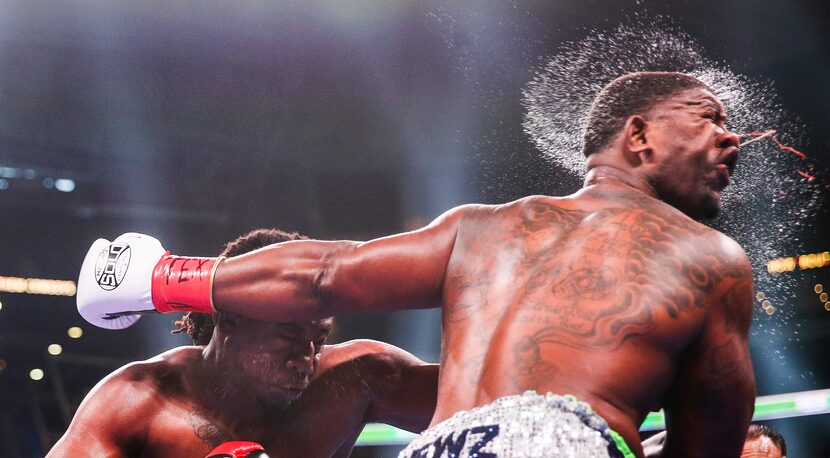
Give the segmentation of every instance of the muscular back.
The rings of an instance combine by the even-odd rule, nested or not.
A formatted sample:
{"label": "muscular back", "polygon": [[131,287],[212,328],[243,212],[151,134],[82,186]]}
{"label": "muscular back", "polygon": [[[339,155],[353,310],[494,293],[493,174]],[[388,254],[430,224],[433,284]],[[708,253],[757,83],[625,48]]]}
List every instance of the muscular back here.
{"label": "muscular back", "polygon": [[[567,198],[529,197],[503,206],[468,209],[460,221],[444,284],[444,343],[438,408],[433,423],[446,419],[455,411],[485,404],[499,397],[529,390],[574,395],[590,404],[631,444],[638,442],[637,427],[648,412],[672,403],[673,379],[716,377],[745,367],[733,362],[743,349],[748,321],[745,299],[751,296],[751,274],[740,249],[728,238],[697,223],[671,207],[635,191],[607,191],[595,186]],[[699,374],[700,357],[690,356],[698,346],[719,345],[719,354],[705,364],[705,374]],[[468,384],[468,389],[458,389],[458,383]]]}
{"label": "muscular back", "polygon": [[216,273],[212,298],[219,309],[271,321],[318,319],[337,314],[442,306],[443,310],[443,344],[437,406],[432,424],[500,397],[528,390],[572,394],[591,404],[626,441],[635,453],[642,456],[637,428],[649,410],[664,407],[667,420],[666,456],[733,456],[739,452],[752,414],[754,384],[747,342],[752,306],[752,273],[743,250],[732,240],[689,219],[679,211],[624,183],[607,180],[565,198],[531,197],[501,206],[468,205],[452,209],[422,229],[366,242],[297,241],[276,245],[223,263]]}

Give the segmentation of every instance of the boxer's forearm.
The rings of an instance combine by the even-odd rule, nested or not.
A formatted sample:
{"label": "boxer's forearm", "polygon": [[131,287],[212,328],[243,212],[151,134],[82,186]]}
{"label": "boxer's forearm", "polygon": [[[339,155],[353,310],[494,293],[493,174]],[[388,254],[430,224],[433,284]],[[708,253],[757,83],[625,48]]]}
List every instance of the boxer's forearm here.
{"label": "boxer's forearm", "polygon": [[340,241],[320,241],[304,240],[278,244],[226,260],[217,267],[212,288],[213,304],[216,309],[264,321],[301,321],[318,319],[349,311],[349,301],[323,300],[320,284],[336,265],[338,253],[356,245],[356,242]]}

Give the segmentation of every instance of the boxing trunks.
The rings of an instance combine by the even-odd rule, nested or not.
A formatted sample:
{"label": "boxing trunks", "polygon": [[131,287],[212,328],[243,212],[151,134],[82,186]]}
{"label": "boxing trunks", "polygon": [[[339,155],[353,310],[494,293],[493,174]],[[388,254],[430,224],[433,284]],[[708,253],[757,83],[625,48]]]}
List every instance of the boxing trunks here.
{"label": "boxing trunks", "polygon": [[572,396],[561,396],[550,393],[542,395],[528,390],[525,394],[502,397],[489,404],[455,414],[450,418],[424,431],[399,454],[399,458],[531,458],[554,457],[595,458],[599,457],[618,458],[634,457],[621,436],[612,430],[600,416],[593,412],[590,406]]}

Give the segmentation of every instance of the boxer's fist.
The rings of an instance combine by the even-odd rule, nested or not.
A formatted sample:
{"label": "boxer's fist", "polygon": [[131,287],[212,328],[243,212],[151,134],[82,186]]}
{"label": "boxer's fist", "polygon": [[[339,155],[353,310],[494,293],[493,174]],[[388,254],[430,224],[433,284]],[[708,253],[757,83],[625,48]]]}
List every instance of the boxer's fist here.
{"label": "boxer's fist", "polygon": [[236,442],[227,442],[218,446],[205,457],[207,458],[268,458],[264,448],[259,444],[252,442],[234,441]]}
{"label": "boxer's fist", "polygon": [[102,239],[97,240],[89,250],[82,266],[78,282],[77,297],[78,310],[85,319],[96,326],[111,329],[121,329],[130,326],[138,319],[140,314],[158,312],[187,312],[212,313],[214,309],[211,301],[213,273],[223,258],[186,257],[168,255],[156,238],[136,233],[127,233],[117,238],[112,242]]}
{"label": "boxer's fist", "polygon": [[120,329],[128,327],[138,320],[139,314],[156,311],[152,299],[152,281],[154,268],[165,254],[165,250],[157,239],[146,235],[135,233],[127,233],[117,238],[112,242],[102,239],[96,240],[86,255],[79,276],[77,291],[77,306],[80,313],[87,321],[97,326],[110,329]]}

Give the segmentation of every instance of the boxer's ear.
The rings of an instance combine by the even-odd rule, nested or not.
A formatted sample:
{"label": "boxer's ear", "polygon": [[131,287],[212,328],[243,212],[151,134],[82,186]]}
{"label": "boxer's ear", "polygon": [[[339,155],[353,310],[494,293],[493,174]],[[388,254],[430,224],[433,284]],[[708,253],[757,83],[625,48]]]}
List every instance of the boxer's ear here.
{"label": "boxer's ear", "polygon": [[628,117],[624,125],[622,134],[625,146],[626,159],[633,164],[638,164],[644,162],[651,154],[651,148],[647,134],[648,122],[641,116],[637,115],[633,115]]}

